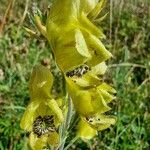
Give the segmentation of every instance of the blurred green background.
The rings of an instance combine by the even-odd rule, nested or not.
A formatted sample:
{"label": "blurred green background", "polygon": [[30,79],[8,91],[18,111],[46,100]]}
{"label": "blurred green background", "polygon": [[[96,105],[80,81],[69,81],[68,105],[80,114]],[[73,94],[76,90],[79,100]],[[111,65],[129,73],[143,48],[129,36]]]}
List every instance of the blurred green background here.
{"label": "blurred green background", "polygon": [[[100,25],[103,29],[107,37],[103,42],[104,42],[108,50],[111,51],[114,57],[108,61],[108,70],[105,76],[105,80],[116,88],[117,92],[117,98],[112,104],[112,109],[110,113],[116,115],[118,119],[116,125],[99,133],[99,135],[89,142],[79,140],[69,149],[82,150],[150,150],[150,71],[150,0],[108,0],[106,8],[104,12],[109,12],[108,16]],[[30,37],[23,28],[24,25],[33,28],[32,22],[29,15],[33,1],[27,0],[14,0],[8,12],[6,11],[10,4],[11,0],[0,0],[0,28],[1,32],[0,39],[0,150],[28,150],[27,139],[27,135],[20,129],[19,125],[20,119],[29,101],[28,86],[28,82],[30,74],[34,65],[41,63],[52,67],[52,65],[50,49],[47,42],[43,38],[35,39]],[[43,14],[51,0],[36,0],[37,3]],[[56,89],[60,84],[56,82]],[[4,19],[5,17],[5,24],[3,27]]]}

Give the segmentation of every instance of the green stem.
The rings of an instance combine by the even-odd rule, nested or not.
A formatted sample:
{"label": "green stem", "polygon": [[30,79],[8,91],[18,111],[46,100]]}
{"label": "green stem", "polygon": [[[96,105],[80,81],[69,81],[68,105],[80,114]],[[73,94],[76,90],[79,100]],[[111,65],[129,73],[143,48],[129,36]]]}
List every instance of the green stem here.
{"label": "green stem", "polygon": [[65,143],[67,138],[67,130],[69,127],[71,121],[73,108],[72,101],[70,97],[68,99],[68,110],[65,122],[62,126],[61,133],[61,140],[62,138],[61,144],[59,148],[59,150],[63,150],[64,148]]}
{"label": "green stem", "polygon": [[75,138],[71,140],[71,142],[63,149],[66,150],[67,150],[77,141],[79,137],[77,135]]}
{"label": "green stem", "polygon": [[72,101],[70,97],[69,96],[68,103],[68,111],[66,119],[65,128],[66,129],[68,129],[69,125],[71,121],[73,109]]}

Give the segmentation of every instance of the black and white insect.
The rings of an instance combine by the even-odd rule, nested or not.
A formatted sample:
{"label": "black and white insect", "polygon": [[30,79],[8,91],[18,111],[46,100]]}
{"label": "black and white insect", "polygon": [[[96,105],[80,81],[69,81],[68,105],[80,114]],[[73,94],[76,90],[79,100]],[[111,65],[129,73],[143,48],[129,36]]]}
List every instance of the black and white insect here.
{"label": "black and white insect", "polygon": [[82,75],[86,74],[90,69],[90,67],[84,64],[85,65],[82,65],[72,70],[67,72],[66,75],[68,77],[74,77],[72,76],[82,77]]}
{"label": "black and white insect", "polygon": [[86,121],[90,123],[90,124],[99,123],[100,123],[101,119],[98,117],[86,117],[86,119],[85,117]]}
{"label": "black and white insect", "polygon": [[54,117],[52,114],[51,116],[47,115],[45,116],[38,116],[33,123],[33,133],[37,135],[37,137],[39,137],[43,135],[48,133],[49,132],[53,132],[57,129],[55,129],[54,121]]}
{"label": "black and white insect", "polygon": [[94,122],[94,118],[92,117],[87,117],[85,118],[87,122],[92,123]]}

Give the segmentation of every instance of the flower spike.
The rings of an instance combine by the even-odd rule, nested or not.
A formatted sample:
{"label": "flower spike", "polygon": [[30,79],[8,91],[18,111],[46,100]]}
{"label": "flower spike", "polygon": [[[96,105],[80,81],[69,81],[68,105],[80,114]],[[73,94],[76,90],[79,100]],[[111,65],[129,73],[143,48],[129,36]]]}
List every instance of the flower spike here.
{"label": "flower spike", "polygon": [[[101,28],[94,24],[104,19],[106,15],[98,19],[100,13],[104,7],[106,0],[56,0],[52,5],[46,21],[46,25],[42,24],[39,17],[35,15],[35,22],[40,32],[48,40],[58,66],[62,72],[66,85],[66,91],[67,95],[63,95],[68,98],[68,94],[71,99],[74,107],[79,116],[79,122],[77,126],[77,136],[87,140],[92,138],[98,134],[98,131],[103,130],[116,123],[116,118],[105,115],[105,113],[110,110],[109,103],[115,98],[114,94],[117,92],[105,82],[103,77],[107,69],[106,61],[113,55],[107,50],[102,42],[102,39],[106,38]],[[66,109],[70,110],[66,104],[65,100],[62,104],[62,98],[58,101],[54,100],[53,96],[51,93],[53,82],[53,77],[50,71],[45,66],[36,66],[33,70],[30,80],[29,86],[30,96],[30,102],[21,120],[21,127],[27,131],[31,132],[30,137],[30,144],[32,148],[39,150],[48,144],[53,145],[57,145],[59,141],[58,127],[64,122],[63,109],[66,115]]]}

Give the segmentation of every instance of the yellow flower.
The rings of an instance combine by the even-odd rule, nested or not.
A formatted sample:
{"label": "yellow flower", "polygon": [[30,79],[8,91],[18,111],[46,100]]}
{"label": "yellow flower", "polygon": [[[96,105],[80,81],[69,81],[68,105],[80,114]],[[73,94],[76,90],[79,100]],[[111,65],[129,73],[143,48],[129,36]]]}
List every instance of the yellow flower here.
{"label": "yellow flower", "polygon": [[93,129],[87,122],[88,121],[85,121],[82,117],[78,124],[77,131],[77,136],[85,140],[88,140],[92,138],[97,135],[97,130]]}
{"label": "yellow flower", "polygon": [[55,56],[58,65],[62,70],[64,73],[77,67],[86,63],[89,67],[93,67],[106,60],[110,57],[112,56],[110,52],[108,52],[102,43],[99,39],[99,38],[103,38],[105,37],[101,30],[97,27],[89,20],[88,15],[86,12],[90,11],[89,15],[93,17],[96,17],[99,13],[102,6],[102,2],[100,3],[99,3],[95,1],[87,0],[82,1],[80,0],[57,0],[52,6],[46,23],[47,37],[49,41]]}
{"label": "yellow flower", "polygon": [[[42,145],[50,144],[55,146],[59,141],[59,135],[57,132],[58,125],[63,121],[63,118],[62,113],[55,100],[51,99],[52,100],[46,100],[43,102],[41,102],[37,100],[32,101],[28,106],[23,116],[20,124],[21,128],[27,131],[28,132],[30,132],[29,141],[30,139],[30,144],[31,148],[36,150],[39,144],[41,143],[42,148],[44,146]],[[50,140],[52,137],[53,135],[53,140],[54,141]],[[40,148],[39,150],[41,150]]]}
{"label": "yellow flower", "polygon": [[[50,93],[50,91],[52,87],[53,81],[53,77],[50,71],[46,67],[39,65],[34,68],[30,79],[29,86],[30,96],[31,98],[28,106],[23,116],[20,124],[21,128],[25,130],[30,133],[29,139],[31,148],[36,150],[40,150],[47,144],[55,145],[58,144],[59,138],[59,136],[57,132],[58,125],[63,122],[63,116],[62,111],[59,107],[56,100],[53,99]],[[53,137],[53,141],[49,139]]]}
{"label": "yellow flower", "polygon": [[61,110],[58,106],[57,102],[53,99],[48,99],[44,101],[44,102],[36,100],[29,103],[28,107],[27,107],[25,112],[23,116],[20,124],[21,128],[29,132],[31,132],[33,128],[34,121],[35,121],[37,117],[42,116],[40,117],[45,116],[53,116],[54,120],[53,124],[56,126],[58,126],[58,123],[61,123],[63,120],[63,115]]}
{"label": "yellow flower", "polygon": [[97,113],[99,114],[92,115],[94,116],[86,117],[81,117],[81,119],[78,125],[77,131],[77,135],[83,139],[90,139],[94,137],[96,134],[97,136],[98,131],[104,130],[105,129],[109,127],[114,124],[115,124],[116,120],[114,117],[110,117],[106,116],[103,114]]}
{"label": "yellow flower", "polygon": [[80,115],[87,116],[92,115],[99,112],[102,113],[106,112],[106,111],[110,110],[110,108],[107,104],[113,99],[114,99],[114,95],[113,97],[110,92],[104,87],[103,86],[104,84],[108,86],[107,84],[103,83],[97,87],[89,89],[82,89],[82,88],[78,86],[73,82],[69,79],[67,79],[68,91],[70,96],[71,96],[74,106],[76,110]]}
{"label": "yellow flower", "polygon": [[92,115],[99,112],[99,113],[103,113],[109,110],[110,110],[110,108],[107,104],[111,102],[115,97],[112,94],[117,92],[114,89],[107,84],[103,82],[101,78],[97,77],[100,75],[102,75],[105,73],[106,69],[106,65],[103,63],[100,64],[92,68],[85,74],[84,74],[80,77],[78,76],[77,71],[75,76],[68,77],[66,76],[67,87],[69,94],[71,97],[75,108],[78,113],[83,116],[87,116]]}

